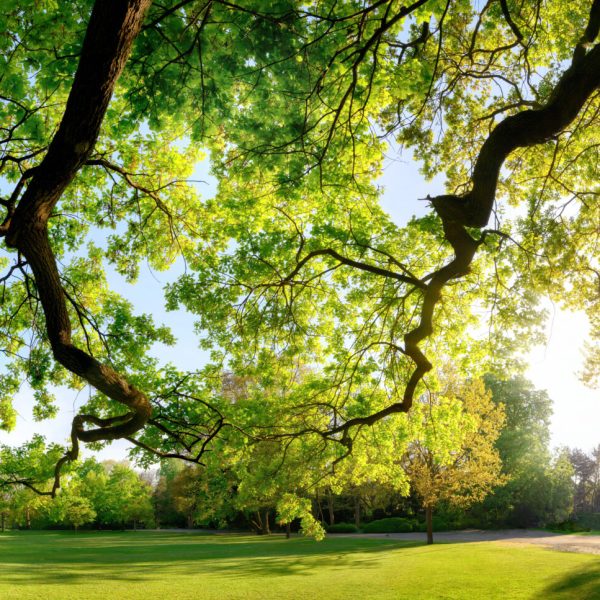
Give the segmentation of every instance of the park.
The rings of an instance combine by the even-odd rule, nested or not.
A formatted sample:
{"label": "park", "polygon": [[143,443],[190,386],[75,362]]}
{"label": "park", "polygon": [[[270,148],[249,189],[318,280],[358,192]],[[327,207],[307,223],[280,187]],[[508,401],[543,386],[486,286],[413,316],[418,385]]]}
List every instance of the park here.
{"label": "park", "polygon": [[9,600],[28,600],[43,597],[53,600],[77,598],[101,599],[110,596],[129,599],[170,598],[181,600],[201,596],[208,599],[237,598],[326,598],[429,599],[433,598],[514,599],[526,598],[593,599],[600,597],[600,562],[597,555],[558,552],[538,547],[509,545],[497,542],[445,543],[433,549],[420,542],[333,537],[322,542],[299,538],[287,540],[281,535],[270,539],[244,535],[211,535],[151,532],[88,532],[76,535],[68,532],[19,532],[8,538],[0,537],[0,549],[3,559],[3,572],[0,578],[0,596]]}
{"label": "park", "polygon": [[0,598],[283,598],[600,598],[600,186],[600,0],[246,0],[0,0]]}

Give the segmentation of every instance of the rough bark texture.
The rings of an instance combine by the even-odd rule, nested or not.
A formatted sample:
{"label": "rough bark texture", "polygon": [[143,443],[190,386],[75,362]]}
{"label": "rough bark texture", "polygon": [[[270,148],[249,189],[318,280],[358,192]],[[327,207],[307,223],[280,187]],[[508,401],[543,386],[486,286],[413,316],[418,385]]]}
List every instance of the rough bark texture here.
{"label": "rough bark texture", "polygon": [[[55,258],[48,237],[47,224],[53,209],[64,191],[91,154],[116,83],[129,56],[132,44],[140,29],[144,14],[152,0],[97,0],[92,12],[84,41],[79,64],[61,123],[42,162],[36,168],[14,212],[3,224],[2,232],[6,237],[7,246],[17,249],[26,259],[32,271],[45,315],[47,333],[55,359],[66,368],[112,399],[126,406],[130,412],[118,418],[104,420],[81,414],[74,419],[71,438],[73,446],[57,466],[53,494],[59,485],[60,468],[65,461],[77,458],[79,440],[87,442],[120,438],[130,435],[142,428],[151,415],[151,405],[145,395],[127,382],[126,378],[73,345],[71,337],[71,324]],[[97,425],[96,429],[84,430],[85,422]]]}

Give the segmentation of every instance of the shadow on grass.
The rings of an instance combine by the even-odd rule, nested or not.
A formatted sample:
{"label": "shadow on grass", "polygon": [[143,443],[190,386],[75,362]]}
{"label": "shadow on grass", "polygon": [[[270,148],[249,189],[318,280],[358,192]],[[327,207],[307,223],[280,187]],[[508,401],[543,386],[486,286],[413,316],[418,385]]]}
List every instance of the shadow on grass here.
{"label": "shadow on grass", "polygon": [[583,569],[572,572],[558,580],[547,586],[544,591],[537,599],[538,600],[569,598],[580,600],[600,600],[600,561]]}
{"label": "shadow on grass", "polygon": [[354,540],[339,538],[317,542],[304,538],[284,539],[281,535],[262,538],[255,536],[218,536],[147,533],[140,537],[130,533],[116,534],[53,534],[15,535],[12,541],[0,538],[0,550],[3,566],[0,581],[14,584],[63,584],[105,579],[138,582],[173,576],[199,575],[203,572],[231,578],[282,576],[289,575],[311,575],[325,564],[332,570],[354,568],[367,569],[379,565],[378,553],[392,550],[401,552],[423,544],[416,542],[403,542],[383,540]]}

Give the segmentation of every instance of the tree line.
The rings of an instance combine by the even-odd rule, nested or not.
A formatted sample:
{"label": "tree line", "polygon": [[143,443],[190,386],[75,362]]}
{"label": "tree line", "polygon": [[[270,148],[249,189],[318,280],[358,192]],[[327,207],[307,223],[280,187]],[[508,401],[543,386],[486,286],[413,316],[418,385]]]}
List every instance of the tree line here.
{"label": "tree line", "polygon": [[70,473],[54,501],[38,495],[25,486],[2,489],[0,511],[3,528],[92,527],[97,528],[190,527],[251,529],[259,533],[302,531],[319,539],[324,531],[426,531],[431,543],[434,530],[474,527],[483,528],[549,526],[568,528],[600,526],[600,446],[588,454],[576,449],[563,448],[552,453],[549,448],[551,403],[547,393],[536,389],[522,376],[503,381],[488,375],[481,381],[458,386],[453,380],[443,395],[423,399],[409,418],[415,423],[403,433],[411,439],[399,461],[382,465],[388,439],[370,440],[377,445],[377,460],[358,454],[341,461],[336,475],[309,477],[315,466],[305,462],[291,468],[276,445],[257,444],[248,454],[216,456],[214,462],[205,466],[187,465],[176,459],[164,459],[156,470],[137,471],[127,462],[84,460]]}

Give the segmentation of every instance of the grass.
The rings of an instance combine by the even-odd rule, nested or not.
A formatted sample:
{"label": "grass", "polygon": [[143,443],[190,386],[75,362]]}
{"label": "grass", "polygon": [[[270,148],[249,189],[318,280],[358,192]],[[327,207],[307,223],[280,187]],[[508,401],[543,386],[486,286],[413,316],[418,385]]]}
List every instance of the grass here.
{"label": "grass", "polygon": [[150,532],[12,532],[0,535],[0,597],[4,600],[53,599],[60,600],[209,599],[377,599],[412,600],[455,599],[484,600],[495,599],[600,599],[600,557],[594,555],[562,553],[540,548],[502,545],[495,542],[426,545],[382,539],[331,537],[320,543],[301,538],[208,535]]}

